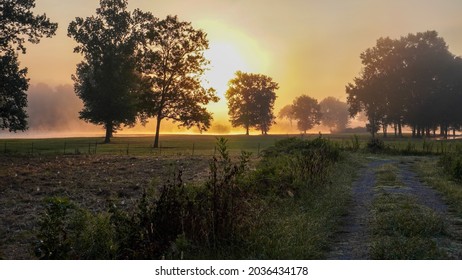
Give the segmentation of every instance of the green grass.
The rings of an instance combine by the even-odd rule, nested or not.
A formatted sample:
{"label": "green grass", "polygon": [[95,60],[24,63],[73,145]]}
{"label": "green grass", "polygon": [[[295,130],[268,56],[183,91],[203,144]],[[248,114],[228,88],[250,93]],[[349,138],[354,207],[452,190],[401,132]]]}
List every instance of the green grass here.
{"label": "green grass", "polygon": [[[103,137],[95,137],[57,138],[37,139],[0,139],[0,154],[27,155],[49,155],[72,154],[89,154],[142,155],[211,155],[215,153],[214,147],[217,136],[211,135],[170,134],[160,136],[160,146],[157,150],[152,148],[154,136],[118,136],[113,138],[111,144],[102,144]],[[449,140],[439,141],[431,139],[396,138],[392,136],[384,139],[388,152],[407,154],[435,154],[457,150],[462,147],[461,140]],[[249,136],[243,135],[228,135],[222,136],[228,139],[229,149],[233,155],[239,154],[241,150],[250,151],[256,155],[262,150],[272,145],[279,140],[290,137],[303,137],[309,139],[319,137],[319,133],[305,136],[297,135],[253,135]],[[355,144],[361,149],[365,148],[370,134],[327,134],[322,136],[331,140],[341,148],[356,150]]]}
{"label": "green grass", "polygon": [[[153,136],[125,137],[115,137],[110,144],[102,144],[103,139],[96,137],[70,138],[28,139],[0,139],[0,154],[29,155],[91,154],[140,155],[163,155],[167,156],[176,155],[203,155],[207,156],[212,155],[216,152],[215,149],[216,136],[210,135],[162,135],[160,139],[160,147],[156,149],[152,148],[153,140]],[[286,135],[253,136],[237,135],[227,135],[229,149],[233,155],[239,154],[241,150],[249,151],[256,155],[262,150],[273,145],[278,140],[289,137]]]}
{"label": "green grass", "polygon": [[443,195],[445,202],[449,204],[449,205],[459,218],[462,218],[462,182],[458,182],[452,179],[449,175],[445,173],[442,167],[438,165],[438,159],[434,157],[427,157],[422,160],[417,162],[415,166],[415,169],[421,178],[428,184],[432,186]]}
{"label": "green grass", "polygon": [[374,259],[447,259],[448,257],[444,249],[440,248],[438,243],[446,234],[446,225],[444,219],[429,208],[419,204],[411,195],[396,193],[388,193],[385,188],[402,188],[397,176],[398,168],[390,164],[386,164],[376,170],[377,180],[376,187],[378,192],[372,206],[372,216],[370,224],[371,236],[371,258]]}
{"label": "green grass", "polygon": [[307,190],[299,197],[291,197],[289,193],[284,199],[266,200],[267,205],[266,209],[256,221],[255,228],[251,236],[248,247],[250,257],[260,259],[321,259],[325,258],[330,245],[331,239],[338,228],[342,216],[346,213],[351,195],[351,185],[362,161],[356,154],[347,154],[343,160],[336,164],[330,176],[331,180],[326,186]]}

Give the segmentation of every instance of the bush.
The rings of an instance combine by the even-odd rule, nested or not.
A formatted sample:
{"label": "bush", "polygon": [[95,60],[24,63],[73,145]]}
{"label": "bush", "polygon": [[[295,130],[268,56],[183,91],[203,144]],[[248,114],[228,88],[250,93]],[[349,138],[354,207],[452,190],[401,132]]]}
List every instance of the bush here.
{"label": "bush", "polygon": [[371,139],[367,142],[367,146],[366,146],[369,151],[373,153],[377,153],[381,152],[385,150],[385,145],[384,141],[378,138],[369,138]]}
{"label": "bush", "polygon": [[458,152],[454,152],[456,153],[448,153],[444,154],[440,157],[439,164],[441,166],[442,166],[444,171],[454,179],[460,181],[462,180],[462,153]]}
{"label": "bush", "polygon": [[266,187],[266,191],[270,193],[287,194],[292,195],[305,188],[313,188],[325,184],[330,172],[332,165],[339,160],[340,154],[339,149],[328,140],[321,138],[317,138],[313,140],[304,140],[297,138],[290,138],[284,140],[278,141],[275,146],[263,151],[263,157],[256,173],[254,179],[258,185]]}

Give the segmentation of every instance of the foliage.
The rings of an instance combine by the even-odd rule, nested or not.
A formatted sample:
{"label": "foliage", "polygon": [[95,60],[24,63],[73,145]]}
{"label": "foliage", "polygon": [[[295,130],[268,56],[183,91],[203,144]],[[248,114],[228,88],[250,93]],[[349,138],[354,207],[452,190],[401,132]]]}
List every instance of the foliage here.
{"label": "foliage", "polygon": [[298,129],[306,134],[307,130],[309,130],[315,126],[320,124],[322,115],[321,113],[321,109],[316,99],[313,98],[306,95],[303,95],[296,98],[293,102],[292,107],[292,111],[293,119],[297,121],[297,125]]}
{"label": "foliage", "polygon": [[340,151],[330,141],[322,138],[317,138],[313,140],[304,140],[297,138],[289,138],[289,139],[278,141],[274,146],[263,151],[263,157],[258,169],[255,180],[258,188],[265,189],[265,187],[281,195],[288,193],[294,195],[301,190],[306,188],[311,189],[324,185],[330,174],[331,166],[340,159]]}
{"label": "foliage", "polygon": [[290,123],[292,127],[292,122],[294,118],[293,113],[292,105],[290,104],[285,106],[279,111],[278,116],[279,119],[287,119],[291,122]]}
{"label": "foliage", "polygon": [[235,78],[229,81],[229,88],[226,93],[226,97],[228,101],[228,113],[233,127],[243,126],[246,130],[246,135],[249,135],[249,129],[253,127],[259,130],[266,135],[274,122],[275,117],[273,113],[273,109],[276,96],[275,91],[279,88],[278,84],[269,77],[261,74],[245,73],[237,70]]}
{"label": "foliage", "polygon": [[349,118],[348,105],[344,102],[343,102],[336,98],[332,97],[326,97],[319,103],[321,115],[321,121],[322,125],[329,127],[331,132],[340,132],[344,130],[348,124]]}
{"label": "foliage", "polygon": [[385,144],[383,140],[378,138],[370,138],[368,142],[367,143],[366,147],[370,152],[375,153],[381,152],[385,150]]}
{"label": "foliage", "polygon": [[211,102],[217,102],[218,98],[213,88],[205,88],[202,84],[201,78],[209,62],[204,56],[204,51],[208,49],[208,40],[204,31],[192,28],[191,23],[179,21],[178,16],[168,16],[162,20],[152,18],[146,23],[145,48],[143,53],[142,72],[148,78],[149,90],[145,91],[142,97],[143,102],[142,106],[143,118],[156,117],[157,122],[154,148],[158,148],[160,125],[163,119],[169,119],[188,129],[196,125],[201,132],[207,130],[211,124],[212,116],[204,106]]}
{"label": "foliage", "polygon": [[27,106],[27,96],[26,92],[28,88],[28,80],[26,77],[27,69],[19,69],[19,62],[17,61],[17,57],[14,53],[11,53],[0,56],[0,129],[9,129],[9,131],[16,131],[20,130],[23,131],[27,129],[27,113],[24,111]]}
{"label": "foliage", "polygon": [[26,54],[25,40],[35,44],[39,43],[42,36],[51,37],[56,34],[57,24],[50,21],[45,14],[41,15],[34,15],[31,10],[35,7],[35,0],[23,0],[15,1],[5,0],[0,3],[0,11],[1,15],[0,26],[0,130],[8,129],[15,132],[19,130],[23,131],[27,129],[27,116],[25,109],[27,106],[27,97],[26,92],[28,88],[27,69],[20,69],[16,52],[19,51]]}
{"label": "foliage", "polygon": [[450,175],[453,179],[460,181],[462,181],[462,154],[459,150],[458,152],[448,153],[444,153],[440,158],[438,162],[445,172]]}
{"label": "foliage", "polygon": [[136,26],[139,22],[150,16],[137,10],[133,14],[127,11],[127,0],[100,0],[100,7],[96,11],[96,15],[85,19],[78,17],[68,25],[68,36],[73,38],[79,45],[73,49],[75,53],[81,53],[85,59],[77,65],[76,74],[72,76],[75,92],[82,100],[85,106],[80,113],[80,118],[92,123],[103,126],[106,131],[105,143],[109,142],[114,132],[120,129],[121,125],[134,125],[138,114],[140,93],[145,86],[137,69],[138,61],[136,55],[140,42]]}
{"label": "foliage", "polygon": [[462,118],[456,105],[462,100],[460,76],[462,72],[462,60],[450,53],[444,40],[434,31],[428,31],[423,33],[411,34],[399,39],[381,38],[377,40],[376,46],[369,48],[360,55],[362,62],[364,66],[360,76],[355,78],[353,82],[347,85],[346,90],[350,107],[350,115],[354,116],[364,110],[369,120],[368,128],[373,137],[381,127],[386,137],[389,124],[393,126],[397,135],[402,136],[402,126],[407,125],[411,126],[414,136],[427,136],[439,126],[441,136],[447,136],[449,127],[459,128]]}
{"label": "foliage", "polygon": [[36,256],[42,259],[66,259],[71,249],[71,245],[68,238],[67,231],[68,227],[67,220],[68,213],[72,206],[67,199],[59,198],[51,198],[46,200],[45,213],[42,217],[39,223],[39,232],[37,236],[39,240],[36,246],[35,251]]}
{"label": "foliage", "polygon": [[1,4],[1,12],[2,18],[0,22],[0,53],[2,56],[7,52],[21,51],[22,53],[26,53],[25,38],[31,43],[37,44],[43,36],[51,37],[55,34],[57,27],[57,23],[53,23],[47,18],[46,14],[40,15],[34,15],[31,10],[35,7],[35,0],[17,0],[13,1],[9,0],[4,0]]}

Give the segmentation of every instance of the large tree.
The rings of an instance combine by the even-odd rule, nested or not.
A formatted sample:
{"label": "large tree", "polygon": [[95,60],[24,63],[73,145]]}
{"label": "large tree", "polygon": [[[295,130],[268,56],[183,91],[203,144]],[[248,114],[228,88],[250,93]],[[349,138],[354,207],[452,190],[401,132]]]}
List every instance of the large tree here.
{"label": "large tree", "polygon": [[145,41],[146,45],[144,50],[142,72],[149,80],[150,89],[145,91],[143,95],[143,118],[156,117],[156,133],[153,147],[158,147],[161,122],[163,119],[172,120],[182,126],[188,128],[196,126],[202,131],[207,130],[211,124],[212,116],[205,107],[210,101],[217,102],[218,98],[213,88],[206,88],[202,85],[201,78],[209,62],[204,56],[204,51],[208,49],[208,41],[206,35],[202,30],[194,29],[190,23],[178,20],[177,16],[167,16],[164,20],[152,19],[146,24]]}
{"label": "large tree", "polygon": [[307,95],[303,95],[298,97],[294,100],[292,105],[293,117],[294,120],[297,120],[297,126],[299,130],[306,134],[306,132],[315,126],[320,124],[322,115],[321,113],[321,109],[319,105],[317,100]]}
{"label": "large tree", "polygon": [[277,98],[275,91],[279,88],[278,84],[269,77],[261,74],[246,73],[238,71],[235,78],[229,81],[229,88],[226,93],[226,97],[228,101],[228,105],[230,120],[233,127],[243,126],[246,130],[246,135],[249,135],[249,131],[251,127],[258,129],[266,135],[274,122],[275,117],[273,113],[275,99]]}
{"label": "large tree", "polygon": [[346,88],[351,116],[355,115],[364,110],[369,120],[368,126],[373,137],[381,126],[386,137],[388,125],[394,125],[395,133],[401,135],[403,124],[410,125],[415,136],[429,135],[431,130],[435,130],[437,126],[441,127],[442,133],[446,135],[449,125],[457,126],[452,120],[459,119],[454,115],[458,110],[449,105],[457,101],[460,94],[460,70],[456,70],[459,66],[458,59],[448,51],[448,47],[442,38],[434,31],[413,34],[394,40],[387,38],[380,38],[375,46],[364,51],[361,55],[363,70],[360,76],[355,78],[353,83],[348,84]]}
{"label": "large tree", "polygon": [[76,93],[83,101],[84,107],[80,113],[80,118],[88,122],[103,126],[106,132],[104,142],[109,143],[113,133],[120,129],[122,125],[129,126],[135,125],[139,110],[140,94],[143,89],[142,77],[137,69],[139,60],[137,56],[142,39],[142,29],[140,25],[150,16],[137,10],[132,13],[127,10],[127,0],[100,0],[100,7],[96,11],[96,16],[92,16],[85,19],[78,17],[69,24],[68,31],[68,36],[73,38],[78,44],[73,51],[84,55],[84,60],[77,65],[76,74],[72,76]]}
{"label": "large tree", "polygon": [[347,104],[334,97],[326,97],[319,103],[321,110],[322,117],[321,121],[324,126],[329,127],[331,132],[340,132],[345,129],[348,124],[349,120],[349,113]]}
{"label": "large tree", "polygon": [[26,39],[31,43],[39,43],[41,38],[45,36],[50,37],[54,35],[57,28],[57,24],[50,21],[45,14],[41,15],[34,15],[31,10],[35,7],[35,0],[2,0],[0,3],[0,129],[7,129],[11,131],[27,130],[27,116],[25,109],[27,106],[27,96],[26,92],[28,88],[27,68],[20,69],[18,60],[17,51],[26,53],[26,49],[25,45]]}

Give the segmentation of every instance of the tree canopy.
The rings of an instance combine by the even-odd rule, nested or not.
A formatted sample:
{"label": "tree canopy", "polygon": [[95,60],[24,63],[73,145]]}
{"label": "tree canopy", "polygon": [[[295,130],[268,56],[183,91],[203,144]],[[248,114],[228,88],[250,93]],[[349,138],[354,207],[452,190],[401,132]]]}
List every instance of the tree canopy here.
{"label": "tree canopy", "polygon": [[168,16],[162,20],[152,18],[147,24],[148,28],[145,37],[145,50],[143,56],[142,72],[148,80],[150,88],[144,92],[142,110],[144,118],[151,117],[157,117],[156,134],[153,147],[158,147],[161,121],[165,119],[169,119],[188,129],[195,125],[201,131],[207,130],[211,124],[212,116],[205,107],[209,102],[217,102],[218,98],[213,88],[205,88],[201,83],[201,78],[209,62],[204,56],[204,52],[208,47],[208,41],[205,33],[201,30],[195,30],[189,22],[182,22],[175,16]]}
{"label": "tree canopy", "polygon": [[31,10],[35,7],[35,0],[4,0],[0,2],[0,129],[7,129],[10,131],[27,130],[27,113],[24,111],[27,106],[27,96],[26,92],[28,88],[27,68],[20,69],[18,60],[17,51],[26,53],[26,49],[25,45],[26,39],[31,43],[37,44],[43,36],[50,37],[54,35],[57,28],[57,24],[50,21],[45,14],[41,15],[34,15]]}
{"label": "tree canopy", "polygon": [[233,79],[229,81],[229,87],[226,93],[226,97],[228,102],[228,112],[232,126],[235,127],[243,126],[246,130],[246,135],[249,135],[250,128],[254,128],[260,130],[263,134],[267,134],[270,128],[275,122],[275,117],[273,113],[274,103],[277,97],[275,91],[279,88],[278,84],[269,77],[261,74],[246,73],[238,71]]}
{"label": "tree canopy", "polygon": [[294,99],[292,106],[292,115],[294,120],[297,120],[297,126],[299,130],[305,134],[308,130],[312,129],[315,125],[319,125],[321,122],[321,118],[322,116],[320,107],[317,100],[307,95],[303,95]]}
{"label": "tree canopy", "polygon": [[78,17],[68,25],[68,36],[73,38],[78,44],[73,51],[84,55],[84,60],[77,65],[76,74],[72,76],[76,93],[83,101],[84,107],[80,113],[80,118],[84,120],[104,127],[106,131],[105,143],[109,142],[114,132],[120,129],[122,125],[133,126],[138,116],[140,95],[143,89],[141,75],[137,70],[139,60],[137,56],[140,43],[140,34],[137,20],[144,20],[148,15],[137,10],[133,13],[127,12],[127,0],[100,0],[100,7],[96,11],[96,16],[92,16],[85,19]]}
{"label": "tree canopy", "polygon": [[322,125],[329,127],[331,132],[340,132],[344,130],[347,126],[349,121],[349,113],[347,104],[334,97],[326,97],[319,103],[322,117],[321,120]]}
{"label": "tree canopy", "polygon": [[428,31],[423,33],[411,34],[399,39],[381,38],[377,40],[376,46],[369,48],[360,55],[364,69],[360,76],[346,86],[351,117],[362,111],[366,113],[369,122],[368,127],[373,136],[381,127],[386,137],[388,126],[393,125],[396,134],[401,135],[403,125],[411,126],[414,136],[430,135],[431,130],[435,133],[436,129],[440,126],[440,133],[447,136],[448,127],[457,128],[462,122],[462,117],[456,105],[462,101],[462,66],[461,59],[450,53],[444,39],[438,36],[437,31]]}

